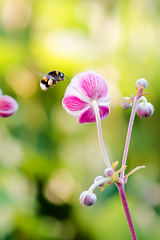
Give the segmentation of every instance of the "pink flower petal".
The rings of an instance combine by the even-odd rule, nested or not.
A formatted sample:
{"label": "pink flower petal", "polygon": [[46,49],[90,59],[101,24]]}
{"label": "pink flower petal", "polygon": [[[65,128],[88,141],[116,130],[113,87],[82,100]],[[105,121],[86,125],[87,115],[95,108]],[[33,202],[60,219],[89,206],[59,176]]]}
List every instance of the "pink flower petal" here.
{"label": "pink flower petal", "polygon": [[78,119],[78,122],[81,123],[87,123],[96,122],[96,119],[93,108],[91,107],[90,106],[87,110],[83,111],[82,115],[81,113]]}
{"label": "pink flower petal", "polygon": [[106,82],[103,77],[102,77],[98,74],[93,71],[88,71],[79,76],[78,76],[80,80],[79,83],[82,90],[85,95],[89,97],[89,98],[93,100],[93,99],[96,100],[100,98],[106,97],[108,94],[108,86]]}
{"label": "pink flower petal", "polygon": [[12,115],[16,112],[18,108],[18,104],[15,99],[11,97],[6,95],[2,95],[0,98],[0,117],[8,117]]}
{"label": "pink flower petal", "polygon": [[[95,116],[94,109],[91,107],[89,107],[89,108],[81,113],[78,119],[79,123],[87,123],[96,122],[96,118]],[[100,119],[102,120],[106,118],[108,116],[109,112],[109,107],[107,106],[99,106]]]}
{"label": "pink flower petal", "polygon": [[64,97],[62,101],[63,108],[66,109],[66,108],[70,111],[79,111],[86,108],[88,104],[88,103],[85,102],[81,100],[77,97],[75,96],[69,95],[65,97]]}
{"label": "pink flower petal", "polygon": [[108,106],[99,106],[100,119],[102,120],[106,118],[109,114],[110,111]]}
{"label": "pink flower petal", "polygon": [[76,96],[80,99],[85,102],[88,102],[89,104],[90,100],[85,94],[83,91],[84,90],[80,88],[80,84],[79,84],[81,77],[83,74],[84,73],[80,73],[76,75],[72,78],[72,79],[65,92],[65,93],[64,97],[65,96],[71,95]]}
{"label": "pink flower petal", "polygon": [[67,88],[65,93],[65,97],[67,95],[75,95],[79,97],[80,99],[85,101],[96,100],[103,98],[109,97],[110,99],[108,92],[108,86],[105,80],[100,75],[93,71],[86,71],[88,72],[83,72],[76,75],[72,78],[71,82]]}
{"label": "pink flower petal", "polygon": [[107,96],[99,99],[97,101],[98,106],[109,106],[110,102],[110,95],[108,94]]}

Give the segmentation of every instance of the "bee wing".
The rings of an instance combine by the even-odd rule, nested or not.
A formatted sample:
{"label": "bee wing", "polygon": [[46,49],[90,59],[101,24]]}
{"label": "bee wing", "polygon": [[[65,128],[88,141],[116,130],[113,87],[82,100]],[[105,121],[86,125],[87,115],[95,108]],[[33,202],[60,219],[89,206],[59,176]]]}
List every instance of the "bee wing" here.
{"label": "bee wing", "polygon": [[46,76],[48,79],[52,79],[54,82],[56,80],[55,77],[51,76],[50,74],[46,74]]}
{"label": "bee wing", "polygon": [[46,74],[38,72],[35,72],[36,74],[42,77],[47,77],[49,79],[56,80],[55,77],[51,76],[50,74]]}
{"label": "bee wing", "polygon": [[38,72],[35,71],[36,74],[42,77],[46,76],[47,74],[42,73]]}

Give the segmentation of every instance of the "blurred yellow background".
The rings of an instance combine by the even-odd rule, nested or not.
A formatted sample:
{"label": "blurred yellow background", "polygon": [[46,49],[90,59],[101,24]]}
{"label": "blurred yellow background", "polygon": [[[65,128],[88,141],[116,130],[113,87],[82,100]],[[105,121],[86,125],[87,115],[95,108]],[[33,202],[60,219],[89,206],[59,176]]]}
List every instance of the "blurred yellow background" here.
{"label": "blurred yellow background", "polygon": [[156,0],[123,0],[119,1],[111,0],[44,0],[0,0],[0,87],[4,93],[15,98],[19,104],[18,112],[10,118],[0,118],[0,240],[111,240],[120,239],[127,240],[131,239],[127,223],[116,187],[112,185],[107,187],[102,194],[99,189],[94,190],[98,199],[96,204],[88,208],[83,207],[79,202],[79,194],[90,186],[97,175],[103,175],[105,165],[100,149],[96,129],[96,124],[80,124],[62,108],[61,102],[66,88],[69,82],[67,79],[45,92],[39,88],[40,78],[34,71],[45,73],[56,69],[61,71],[71,78],[80,71],[93,70],[102,75],[107,81],[111,98],[111,109],[109,117],[102,121],[102,126],[105,145],[111,162],[118,160],[121,164],[130,111],[121,109],[120,104],[121,97],[135,94],[135,81],[139,78],[146,78],[149,85],[145,92],[149,92],[147,99],[155,106],[155,112],[150,119],[141,119],[136,115],[127,163],[127,172],[139,165],[146,165],[146,168],[131,176],[126,186],[127,197],[138,239],[143,240],[160,240],[160,161],[159,157],[160,149],[159,141],[160,137],[159,111],[160,101],[160,2]]}

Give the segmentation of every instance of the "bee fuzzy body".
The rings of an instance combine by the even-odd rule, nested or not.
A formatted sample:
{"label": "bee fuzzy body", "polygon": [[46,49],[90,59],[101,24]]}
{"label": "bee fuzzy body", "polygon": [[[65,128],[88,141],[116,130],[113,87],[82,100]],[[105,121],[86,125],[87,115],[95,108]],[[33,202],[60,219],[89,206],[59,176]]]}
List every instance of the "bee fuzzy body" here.
{"label": "bee fuzzy body", "polygon": [[46,91],[50,86],[54,86],[56,84],[61,81],[65,81],[64,80],[65,75],[61,72],[57,70],[55,70],[50,72],[49,72],[41,79],[40,86],[43,91]]}

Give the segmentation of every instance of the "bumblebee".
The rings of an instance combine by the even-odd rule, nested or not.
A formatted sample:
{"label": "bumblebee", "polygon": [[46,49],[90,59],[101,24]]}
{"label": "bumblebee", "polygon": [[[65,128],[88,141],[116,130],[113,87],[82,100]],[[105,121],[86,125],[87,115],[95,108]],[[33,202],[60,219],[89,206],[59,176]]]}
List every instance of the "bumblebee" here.
{"label": "bumblebee", "polygon": [[[57,70],[53,70],[55,71],[48,72],[45,76],[43,75],[43,77],[40,82],[40,86],[43,91],[46,91],[51,85],[52,87],[53,88],[58,82],[63,81],[64,81],[65,76],[69,81],[70,79],[65,75],[63,75],[65,74]],[[42,74],[37,73],[40,75],[42,75]]]}

